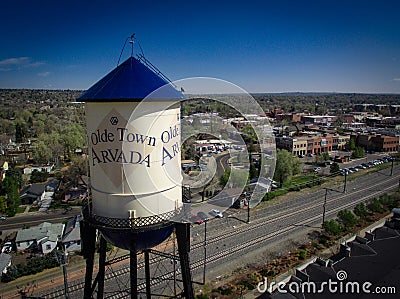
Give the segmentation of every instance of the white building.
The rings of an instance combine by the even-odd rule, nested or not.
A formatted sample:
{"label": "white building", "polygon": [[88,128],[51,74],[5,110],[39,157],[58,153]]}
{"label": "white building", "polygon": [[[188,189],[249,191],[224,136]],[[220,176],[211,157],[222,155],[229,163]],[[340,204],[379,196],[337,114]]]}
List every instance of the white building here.
{"label": "white building", "polygon": [[50,253],[56,248],[58,243],[61,239],[64,227],[64,224],[59,223],[53,224],[47,222],[43,222],[43,223],[35,227],[18,231],[16,239],[16,243],[17,251],[21,251],[31,249],[40,251],[44,254]]}

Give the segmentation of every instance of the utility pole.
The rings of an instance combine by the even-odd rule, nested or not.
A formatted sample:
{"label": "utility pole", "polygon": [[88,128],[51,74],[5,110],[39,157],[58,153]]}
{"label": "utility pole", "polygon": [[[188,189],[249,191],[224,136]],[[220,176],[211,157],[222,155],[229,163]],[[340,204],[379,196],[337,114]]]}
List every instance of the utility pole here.
{"label": "utility pole", "polygon": [[250,199],[251,197],[249,192],[246,192],[247,209],[247,222],[249,225],[250,221]]}
{"label": "utility pole", "polygon": [[327,198],[328,190],[329,189],[325,188],[325,194],[324,199],[323,210],[322,225],[322,227],[325,221],[326,206]]}
{"label": "utility pole", "polygon": [[59,258],[57,251],[56,253],[56,257],[59,263],[62,268],[63,272],[64,284],[64,288],[65,298],[68,299],[70,298],[68,289],[67,272],[66,266],[68,265],[68,253],[64,247],[63,245],[63,253],[62,253]]}
{"label": "utility pole", "polygon": [[345,171],[344,174],[345,174],[344,177],[344,188],[343,193],[346,193],[347,189],[346,191],[347,183],[347,171]]}
{"label": "utility pole", "polygon": [[205,285],[206,269],[206,263],[207,255],[206,251],[207,243],[207,221],[204,221],[204,238],[203,247],[204,251],[203,264],[203,285]]}
{"label": "utility pole", "polygon": [[390,176],[393,176],[393,171],[394,163],[394,159],[392,159],[391,164],[391,171]]}

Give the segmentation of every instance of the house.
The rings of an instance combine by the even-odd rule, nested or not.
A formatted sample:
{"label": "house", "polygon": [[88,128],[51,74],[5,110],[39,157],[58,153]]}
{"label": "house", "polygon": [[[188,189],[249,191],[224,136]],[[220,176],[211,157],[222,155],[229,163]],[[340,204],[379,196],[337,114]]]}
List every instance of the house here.
{"label": "house", "polygon": [[17,251],[21,251],[29,249],[40,251],[44,254],[50,253],[57,247],[58,241],[61,241],[61,239],[64,227],[64,224],[59,223],[53,224],[46,222],[44,222],[38,226],[27,229],[22,229],[17,232],[16,243]]}
{"label": "house", "polygon": [[12,256],[6,253],[0,253],[0,278],[4,275],[2,274],[6,274],[9,267],[11,266],[12,262]]}
{"label": "house", "polygon": [[80,226],[80,222],[82,219],[82,215],[78,215],[74,217],[69,219],[65,226],[63,235],[62,240],[63,245],[66,251],[71,252],[77,252],[81,251],[81,243]]}
{"label": "house", "polygon": [[49,173],[53,170],[55,166],[53,165],[48,165],[44,166],[28,166],[23,169],[23,173],[26,174],[30,174],[35,170],[39,171],[40,172],[45,172]]}
{"label": "house", "polygon": [[53,179],[49,180],[46,184],[46,191],[50,192],[54,192],[58,190],[60,183],[60,181],[56,179]]}
{"label": "house", "polygon": [[31,204],[36,201],[41,201],[43,198],[45,194],[46,184],[31,184],[25,188],[20,192],[20,196],[21,204]]}
{"label": "house", "polygon": [[65,202],[77,200],[82,200],[86,199],[87,195],[87,190],[86,186],[79,185],[76,187],[71,187],[67,190],[65,192],[64,199],[63,201]]}

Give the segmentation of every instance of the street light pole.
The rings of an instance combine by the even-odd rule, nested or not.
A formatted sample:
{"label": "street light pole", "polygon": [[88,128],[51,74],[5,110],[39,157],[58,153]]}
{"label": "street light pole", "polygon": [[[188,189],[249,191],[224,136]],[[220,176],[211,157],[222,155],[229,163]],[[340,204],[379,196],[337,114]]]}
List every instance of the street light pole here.
{"label": "street light pole", "polygon": [[250,193],[248,192],[246,192],[247,208],[247,223],[250,223],[250,200],[251,196],[250,198]]}

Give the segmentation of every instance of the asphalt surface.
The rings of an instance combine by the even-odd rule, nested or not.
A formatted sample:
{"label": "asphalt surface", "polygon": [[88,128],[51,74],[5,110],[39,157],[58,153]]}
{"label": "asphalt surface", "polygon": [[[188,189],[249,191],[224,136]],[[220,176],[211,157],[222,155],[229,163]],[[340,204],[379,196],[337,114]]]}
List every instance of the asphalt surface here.
{"label": "asphalt surface", "polygon": [[81,209],[80,207],[73,207],[67,210],[61,209],[51,210],[47,212],[33,212],[16,214],[15,216],[9,217],[5,220],[0,222],[0,230],[4,232],[21,229],[23,227],[29,227],[38,225],[44,222],[59,223],[80,213]]}

